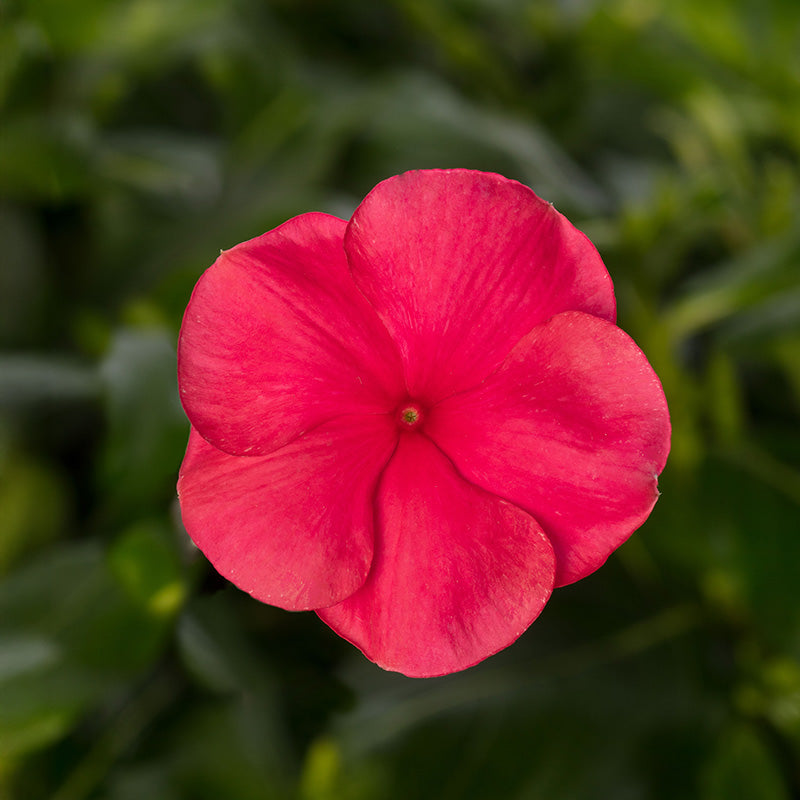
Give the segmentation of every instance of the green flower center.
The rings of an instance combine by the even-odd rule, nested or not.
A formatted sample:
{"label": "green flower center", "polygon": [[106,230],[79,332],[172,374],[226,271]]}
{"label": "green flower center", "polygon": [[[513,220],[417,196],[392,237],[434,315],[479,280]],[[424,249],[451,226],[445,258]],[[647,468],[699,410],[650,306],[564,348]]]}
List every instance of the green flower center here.
{"label": "green flower center", "polygon": [[422,423],[424,415],[422,409],[419,404],[412,402],[408,402],[400,406],[397,416],[398,425],[403,429],[410,430],[417,428]]}

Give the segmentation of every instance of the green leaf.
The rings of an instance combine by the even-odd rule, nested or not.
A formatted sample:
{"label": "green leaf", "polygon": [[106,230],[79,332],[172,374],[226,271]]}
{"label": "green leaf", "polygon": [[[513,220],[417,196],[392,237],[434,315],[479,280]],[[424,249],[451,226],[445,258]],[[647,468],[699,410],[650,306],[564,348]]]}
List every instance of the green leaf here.
{"label": "green leaf", "polygon": [[791,796],[772,753],[753,728],[743,725],[739,725],[726,733],[719,741],[716,752],[705,770],[703,784],[702,800],[790,800]]}
{"label": "green leaf", "polygon": [[45,201],[60,202],[84,195],[88,190],[92,172],[90,167],[93,139],[89,121],[78,114],[43,115],[18,116],[0,125],[0,190],[10,196]]}
{"label": "green leaf", "polygon": [[175,536],[165,525],[144,522],[136,525],[126,531],[113,545],[109,554],[111,570],[130,599],[154,617],[168,619],[177,613],[186,595],[186,588],[175,551],[167,543]]}
{"label": "green leaf", "polygon": [[795,230],[787,235],[767,241],[704,273],[686,285],[684,294],[667,313],[668,323],[677,337],[683,337],[713,324],[728,320],[736,315],[760,305],[776,301],[788,290],[797,289],[797,264],[800,257],[800,238]]}
{"label": "green leaf", "polygon": [[[176,611],[175,566],[164,567],[163,550],[152,531],[133,531],[120,540],[109,561],[97,544],[66,545],[35,560],[5,577],[0,584],[0,692],[0,757],[10,757],[44,746],[61,737],[81,714],[104,703],[122,684],[153,663],[163,647],[170,615]],[[156,575],[141,574],[151,568]],[[116,566],[113,574],[109,562]]]}
{"label": "green leaf", "polygon": [[105,391],[105,405],[108,424],[108,433],[97,476],[108,506],[106,512],[114,517],[122,517],[133,512],[141,516],[149,509],[156,511],[174,497],[177,472],[188,434],[188,424],[179,402],[177,389],[175,344],[162,329],[123,329],[116,333],[100,369]]}
{"label": "green leaf", "polygon": [[16,453],[3,454],[0,448],[0,517],[3,521],[3,532],[0,538],[0,575],[6,573],[12,565],[30,551],[39,548],[55,539],[62,531],[69,504],[67,490],[60,474],[55,470]]}
{"label": "green leaf", "polygon": [[119,133],[105,139],[98,155],[98,169],[104,178],[131,189],[150,194],[165,204],[178,201],[193,205],[206,205],[215,198],[220,188],[219,164],[216,149],[209,142],[196,137],[180,136],[157,130],[142,130]]}

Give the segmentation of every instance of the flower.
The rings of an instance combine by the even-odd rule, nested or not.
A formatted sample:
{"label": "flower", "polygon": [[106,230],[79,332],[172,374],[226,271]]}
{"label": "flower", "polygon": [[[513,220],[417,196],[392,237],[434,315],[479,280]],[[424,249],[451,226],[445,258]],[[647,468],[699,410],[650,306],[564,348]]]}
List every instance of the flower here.
{"label": "flower", "polygon": [[179,343],[179,391],[192,428],[177,488],[188,534],[221,574],[260,601],[291,610],[314,609],[321,619],[380,666],[412,676],[443,675],[472,666],[515,641],[541,612],[553,589],[590,575],[647,518],[658,496],[657,479],[669,453],[669,413],[659,380],[637,345],[615,325],[615,301],[610,277],[592,243],[528,187],[497,175],[461,169],[407,172],[380,183],[360,204],[349,222],[321,213],[306,213],[223,253],[198,281],[185,313]]}

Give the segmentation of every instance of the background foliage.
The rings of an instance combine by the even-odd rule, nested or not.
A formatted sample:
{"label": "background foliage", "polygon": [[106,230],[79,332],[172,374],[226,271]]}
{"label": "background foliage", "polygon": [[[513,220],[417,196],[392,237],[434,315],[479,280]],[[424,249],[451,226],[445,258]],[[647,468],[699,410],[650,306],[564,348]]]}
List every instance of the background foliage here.
{"label": "background foliage", "polygon": [[[390,0],[70,0],[3,0],[0,11],[0,796],[28,800],[211,800],[423,798],[787,799],[800,796],[800,142],[800,5],[793,0]],[[458,676],[418,682],[379,671],[309,614],[295,615],[260,605],[218,579],[186,541],[175,505],[174,482],[188,431],[175,388],[175,338],[193,283],[219,251],[309,209],[346,216],[375,182],[407,168],[460,166],[497,171],[530,184],[594,238],[616,282],[621,325],[635,336],[662,377],[673,415],[674,443],[656,510],[641,531],[592,578],[558,591],[540,619],[513,648]]]}

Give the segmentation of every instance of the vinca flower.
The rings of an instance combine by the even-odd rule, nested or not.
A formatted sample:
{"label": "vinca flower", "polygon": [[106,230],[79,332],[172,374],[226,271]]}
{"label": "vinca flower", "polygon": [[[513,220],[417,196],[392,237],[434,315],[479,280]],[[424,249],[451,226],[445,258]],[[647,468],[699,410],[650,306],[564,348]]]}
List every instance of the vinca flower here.
{"label": "vinca flower", "polygon": [[461,169],[408,172],[380,183],[359,205],[349,222],[321,213],[305,213],[262,235],[223,252],[197,283],[185,313],[179,344],[179,392],[192,427],[178,485],[183,521],[191,538],[221,575],[258,600],[289,610],[314,610],[324,622],[381,667],[411,676],[437,676],[470,667],[514,642],[539,615],[554,589],[593,573],[646,519],[658,498],[657,481],[669,451],[670,423],[662,386],[642,351],[615,323],[615,301],[610,276],[591,241],[527,187],[497,175]]}

